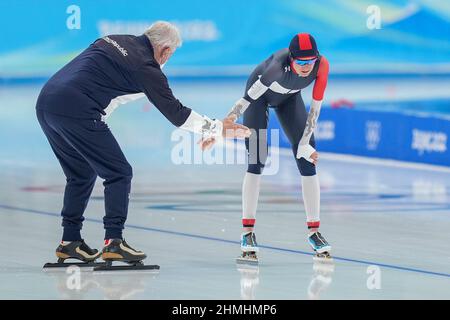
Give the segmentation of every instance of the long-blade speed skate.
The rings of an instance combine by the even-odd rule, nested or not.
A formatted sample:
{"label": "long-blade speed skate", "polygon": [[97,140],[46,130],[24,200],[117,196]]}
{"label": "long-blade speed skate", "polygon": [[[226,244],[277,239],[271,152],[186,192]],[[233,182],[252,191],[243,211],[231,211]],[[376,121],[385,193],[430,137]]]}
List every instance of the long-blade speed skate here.
{"label": "long-blade speed skate", "polygon": [[332,263],[334,262],[333,258],[330,254],[329,252],[325,252],[321,253],[316,252],[316,253],[313,258],[314,261],[317,262]]}
{"label": "long-blade speed skate", "polygon": [[308,238],[308,241],[312,248],[315,252],[316,253],[313,259],[316,262],[333,262],[333,259],[330,254],[331,248],[329,244],[325,239],[320,233],[321,232],[316,231],[316,232],[311,233]]}
{"label": "long-blade speed skate", "polygon": [[[102,252],[102,258],[105,262],[105,266],[99,266],[94,268],[94,271],[114,271],[137,270],[152,270],[156,271],[160,269],[159,265],[146,265],[142,262],[147,256],[142,251],[136,250],[127,244],[125,240],[119,239],[110,239],[105,241],[105,246]],[[113,266],[113,262],[122,262],[126,264],[126,265]]]}
{"label": "long-blade speed skate", "polygon": [[[64,268],[69,266],[88,267],[104,266],[106,264],[103,262],[96,262],[95,260],[100,257],[101,253],[96,249],[91,249],[83,240],[78,241],[70,241],[72,242],[62,241],[56,250],[56,255],[58,259],[56,263],[46,263],[43,267],[44,269],[57,268]],[[66,262],[66,260],[76,260],[81,262]]]}
{"label": "long-blade speed skate", "polygon": [[256,253],[257,252],[242,252],[241,256],[237,257],[236,259],[236,263],[241,264],[256,265],[256,267],[259,263],[258,257]]}
{"label": "long-blade speed skate", "polygon": [[248,232],[241,234],[241,255],[236,259],[236,263],[243,264],[258,265],[259,262],[257,254],[259,250],[256,240],[255,232]]}

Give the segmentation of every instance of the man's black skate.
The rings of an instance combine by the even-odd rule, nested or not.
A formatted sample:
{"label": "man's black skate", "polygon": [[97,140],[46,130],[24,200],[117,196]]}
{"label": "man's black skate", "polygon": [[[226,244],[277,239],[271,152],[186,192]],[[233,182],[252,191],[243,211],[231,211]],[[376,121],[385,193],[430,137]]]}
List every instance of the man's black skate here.
{"label": "man's black skate", "polygon": [[[147,256],[142,251],[136,250],[131,247],[127,244],[125,240],[119,239],[111,239],[105,241],[105,246],[102,252],[102,258],[105,262],[105,265],[94,268],[94,271],[102,271],[125,270],[159,270],[160,267],[157,265],[144,265],[143,261]],[[113,266],[113,262],[117,261],[123,262],[129,265]]]}
{"label": "man's black skate", "polygon": [[[45,269],[50,268],[60,268],[69,266],[74,265],[81,267],[90,267],[101,266],[106,263],[96,262],[94,261],[99,258],[101,254],[97,249],[91,249],[82,239],[81,241],[63,242],[57,247],[56,251],[56,255],[58,259],[57,263],[46,263],[44,266]],[[74,259],[82,262],[64,262],[69,259]]]}

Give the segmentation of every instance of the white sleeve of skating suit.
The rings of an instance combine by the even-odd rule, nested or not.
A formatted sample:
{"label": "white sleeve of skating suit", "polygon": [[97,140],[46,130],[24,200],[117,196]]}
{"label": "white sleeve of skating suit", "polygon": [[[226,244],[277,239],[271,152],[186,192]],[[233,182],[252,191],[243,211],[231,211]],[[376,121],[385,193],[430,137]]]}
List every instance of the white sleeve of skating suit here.
{"label": "white sleeve of skating suit", "polygon": [[246,172],[243,183],[242,190],[242,201],[243,219],[255,219],[260,189],[261,175],[252,173]]}
{"label": "white sleeve of skating suit", "polygon": [[303,135],[299,143],[297,153],[297,159],[303,158],[302,157],[311,162],[313,161],[310,157],[315,150],[309,143],[312,135],[316,127],[318,118],[319,118],[322,102],[322,100],[318,101],[313,99],[311,103],[310,109],[306,123]]}
{"label": "white sleeve of skating suit", "polygon": [[250,104],[252,100],[256,101],[270,88],[263,84],[259,78],[258,80],[253,83],[253,84],[248,90],[245,96],[237,101],[232,108],[228,114],[227,117],[234,115],[238,118],[243,114]]}
{"label": "white sleeve of skating suit", "polygon": [[178,128],[192,132],[202,134],[203,138],[208,138],[212,137],[214,138],[218,138],[222,137],[223,128],[223,124],[220,120],[212,119],[201,115],[192,110],[189,116],[186,120],[184,124],[183,124]]}
{"label": "white sleeve of skating suit", "polygon": [[251,103],[244,98],[240,98],[234,105],[228,114],[227,117],[229,117],[233,115],[235,115],[237,120],[242,114],[243,114],[250,104]]}
{"label": "white sleeve of skating suit", "polygon": [[259,98],[270,88],[261,82],[261,79],[258,79],[249,89],[247,92],[248,96],[252,99],[256,101]]}
{"label": "white sleeve of skating suit", "polygon": [[302,191],[307,220],[309,222],[320,221],[320,186],[318,176],[317,174],[312,176],[301,176],[302,182]]}

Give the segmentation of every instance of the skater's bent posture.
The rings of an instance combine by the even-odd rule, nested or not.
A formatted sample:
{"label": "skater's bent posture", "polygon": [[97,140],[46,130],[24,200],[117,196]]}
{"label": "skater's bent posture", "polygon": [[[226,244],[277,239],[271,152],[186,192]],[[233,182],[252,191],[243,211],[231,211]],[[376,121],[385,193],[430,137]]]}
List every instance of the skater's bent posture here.
{"label": "skater's bent posture", "polygon": [[[173,95],[166,77],[161,69],[181,44],[180,34],[176,27],[164,21],[155,22],[142,36],[120,35],[111,35],[98,39],[79,55],[55,74],[44,86],[37,101],[37,118],[67,178],[61,215],[63,228],[62,241],[56,251],[57,257],[61,259],[73,258],[88,262],[93,261],[102,255],[103,260],[142,261],[146,256],[143,252],[133,249],[123,240],[122,233],[127,216],[132,173],[132,169],[107,125],[104,121],[117,106],[145,95],[169,121],[176,126],[186,130],[200,133],[207,137],[219,137],[226,131],[228,137],[248,137],[250,133],[248,129],[228,120],[224,121],[212,120],[182,105]],[[105,232],[105,245],[102,252],[90,248],[81,237],[83,215],[98,175],[103,179],[105,208],[104,224]]]}
{"label": "skater's bent posture", "polygon": [[[243,214],[242,222],[243,226],[243,232],[241,236],[241,249],[243,253],[243,258],[256,259],[257,245],[254,230],[257,205],[260,188],[261,174],[265,164],[267,154],[267,135],[266,131],[268,123],[268,106],[274,108],[283,129],[291,143],[297,166],[301,174],[303,197],[309,231],[308,240],[314,251],[321,255],[328,256],[331,247],[318,231],[320,222],[320,193],[319,180],[316,174],[316,164],[318,160],[313,133],[319,115],[328,77],[329,65],[325,57],[319,54],[314,38],[306,33],[300,33],[293,38],[288,48],[277,51],[266,60],[259,64],[248,79],[244,97],[237,101],[227,117],[234,120],[244,114],[244,125],[257,131],[249,138],[258,140],[251,143],[246,138],[246,143],[249,159],[248,169],[243,182],[242,192]],[[307,113],[301,94],[301,90],[310,85],[314,81],[313,95],[309,113]],[[209,148],[215,139],[211,138],[203,141],[202,148]],[[248,145],[259,146],[252,150]],[[266,150],[259,150],[260,146]]]}

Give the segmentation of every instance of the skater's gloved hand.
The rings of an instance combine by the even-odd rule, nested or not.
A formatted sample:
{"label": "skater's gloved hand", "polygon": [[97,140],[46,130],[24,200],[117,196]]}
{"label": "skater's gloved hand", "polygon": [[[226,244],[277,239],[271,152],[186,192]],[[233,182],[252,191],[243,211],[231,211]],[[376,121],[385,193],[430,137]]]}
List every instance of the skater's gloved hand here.
{"label": "skater's gloved hand", "polygon": [[306,145],[299,145],[296,156],[298,160],[299,159],[303,158],[308,161],[314,164],[315,165],[317,164],[319,155],[317,151],[310,145],[308,144],[304,144]]}
{"label": "skater's gloved hand", "polygon": [[[249,137],[252,134],[249,128],[243,125],[235,123],[237,117],[233,115],[226,118],[222,121],[223,127],[222,136],[229,139],[236,138],[241,139]],[[202,138],[197,142],[200,146],[203,151],[211,149],[214,144],[217,140],[215,137],[210,137],[208,138]]]}
{"label": "skater's gloved hand", "polygon": [[231,114],[225,118],[224,121],[227,120],[234,122],[237,120],[237,116],[235,114]]}

